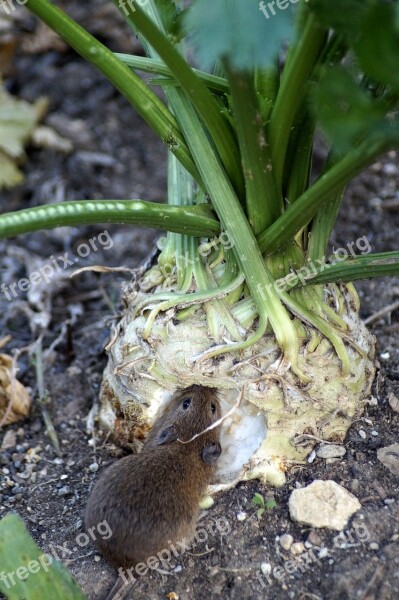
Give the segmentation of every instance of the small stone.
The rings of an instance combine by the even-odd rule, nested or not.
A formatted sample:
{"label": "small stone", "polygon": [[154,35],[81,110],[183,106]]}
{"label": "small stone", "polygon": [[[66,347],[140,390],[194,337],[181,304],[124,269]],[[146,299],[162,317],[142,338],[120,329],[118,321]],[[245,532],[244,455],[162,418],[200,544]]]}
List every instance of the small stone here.
{"label": "small stone", "polygon": [[388,163],[383,166],[383,172],[388,175],[394,175],[397,173],[397,169],[395,164],[389,163]]}
{"label": "small stone", "polygon": [[58,491],[58,495],[61,496],[65,496],[71,494],[72,492],[71,488],[68,486],[62,486]]}
{"label": "small stone", "polygon": [[261,562],[261,571],[264,575],[268,575],[271,573],[272,569],[272,567],[270,563],[263,562],[262,564]]}
{"label": "small stone", "polygon": [[377,458],[383,465],[389,469],[389,471],[395,475],[399,475],[399,444],[398,443],[388,446],[384,447],[377,450]]}
{"label": "small stone", "polygon": [[282,548],[287,551],[290,549],[293,543],[293,536],[289,534],[283,534],[280,538],[280,540],[279,541]]}
{"label": "small stone", "polygon": [[382,205],[382,199],[378,197],[375,197],[370,200],[370,206],[377,209],[380,209]]}
{"label": "small stone", "polygon": [[379,544],[375,542],[371,542],[369,545],[370,550],[379,550]]}
{"label": "small stone", "polygon": [[100,562],[101,560],[101,556],[96,554],[94,557],[94,561],[96,562]]}
{"label": "small stone", "polygon": [[385,353],[381,353],[380,358],[381,356],[381,359],[385,360],[389,360],[390,358],[390,353],[388,352],[383,352]]}
{"label": "small stone", "polygon": [[365,431],[362,429],[361,428],[358,432],[360,437],[363,439],[366,439],[367,435]]}
{"label": "small stone", "polygon": [[332,444],[324,445],[319,448],[316,453],[319,458],[327,459],[334,458],[338,458],[343,457],[346,453],[345,447],[338,445]]}
{"label": "small stone", "polygon": [[334,481],[330,480],[315,480],[314,482],[302,489],[293,490],[289,499],[289,509],[291,518],[295,521],[314,527],[324,527],[340,531],[346,526],[349,518],[361,508],[361,504],[356,497]]}
{"label": "small stone", "polygon": [[99,467],[98,463],[95,462],[89,465],[89,471],[93,473],[97,472],[99,468]]}
{"label": "small stone", "polygon": [[329,551],[326,547],[322,547],[318,553],[318,558],[322,559],[328,556],[329,552]]}
{"label": "small stone", "polygon": [[394,412],[399,413],[399,400],[395,394],[391,393],[389,393],[388,397],[388,401],[391,408]]}
{"label": "small stone", "polygon": [[386,505],[390,505],[395,503],[395,499],[393,498],[386,498],[384,501],[384,502]]}
{"label": "small stone", "polygon": [[316,454],[315,450],[312,450],[308,456],[308,458],[307,459],[309,464],[313,463],[314,459],[315,461]]}
{"label": "small stone", "polygon": [[306,549],[305,548],[304,544],[301,542],[296,542],[292,544],[291,549],[290,549],[292,554],[296,556],[304,553]]}
{"label": "small stone", "polygon": [[62,465],[64,462],[62,458],[61,458],[58,457],[53,460],[53,464],[58,465]]}
{"label": "small stone", "polygon": [[181,572],[182,571],[182,567],[181,565],[177,565],[174,569],[174,572],[177,573]]}
{"label": "small stone", "polygon": [[308,536],[307,541],[309,543],[313,546],[321,546],[322,542],[321,538],[320,537],[316,532],[312,531],[311,531]]}
{"label": "small stone", "polygon": [[241,511],[237,513],[237,520],[240,521],[244,521],[247,517],[247,513],[243,512],[245,511]]}
{"label": "small stone", "polygon": [[5,434],[1,445],[1,450],[5,450],[16,446],[16,432],[12,430],[8,430]]}
{"label": "small stone", "polygon": [[66,474],[64,474],[60,476],[60,480],[64,480],[68,478],[68,475]]}

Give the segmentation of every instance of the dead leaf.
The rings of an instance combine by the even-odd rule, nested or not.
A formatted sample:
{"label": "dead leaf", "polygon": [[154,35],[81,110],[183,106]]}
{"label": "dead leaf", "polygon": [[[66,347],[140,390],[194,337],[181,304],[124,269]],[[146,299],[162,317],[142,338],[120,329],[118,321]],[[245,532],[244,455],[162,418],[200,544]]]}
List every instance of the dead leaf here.
{"label": "dead leaf", "polygon": [[31,401],[28,391],[15,377],[15,371],[12,357],[6,354],[0,353],[0,427],[13,423],[27,416],[29,412]]}
{"label": "dead leaf", "polygon": [[38,99],[33,105],[9,94],[1,85],[0,80],[0,188],[8,188],[21,182],[23,177],[17,165],[24,157],[24,146],[30,138],[37,123],[44,115],[47,109],[47,100],[43,98]]}
{"label": "dead leaf", "polygon": [[68,153],[73,150],[73,146],[72,141],[68,139],[59,135],[53,128],[46,126],[37,126],[32,135],[31,141],[36,147],[48,149],[48,148],[56,150],[61,152]]}

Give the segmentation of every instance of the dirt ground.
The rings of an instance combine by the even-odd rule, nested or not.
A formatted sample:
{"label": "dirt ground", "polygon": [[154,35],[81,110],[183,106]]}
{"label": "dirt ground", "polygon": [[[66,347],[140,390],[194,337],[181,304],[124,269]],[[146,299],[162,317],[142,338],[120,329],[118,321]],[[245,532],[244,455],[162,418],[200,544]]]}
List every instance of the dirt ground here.
{"label": "dirt ground", "polygon": [[[399,597],[399,481],[377,460],[377,448],[398,442],[399,414],[388,406],[388,393],[399,394],[398,308],[369,323],[378,341],[377,355],[380,367],[373,391],[375,401],[352,427],[345,442],[345,458],[328,465],[323,458],[290,472],[283,488],[273,490],[253,480],[216,497],[214,505],[203,517],[204,540],[189,554],[176,557],[173,570],[166,574],[152,572],[140,578],[133,590],[133,598],[197,600],[212,598],[250,599],[393,600]],[[103,350],[111,322],[120,312],[119,287],[126,275],[85,273],[70,280],[70,268],[51,281],[39,298],[29,298],[23,293],[9,301],[0,293],[1,336],[13,336],[4,351],[23,348],[43,334],[44,380],[48,395],[48,410],[60,441],[61,455],[57,456],[43,422],[41,407],[34,399],[29,418],[0,431],[0,447],[8,435],[0,454],[0,517],[17,510],[42,550],[54,553],[69,567],[89,599],[101,599],[112,586],[116,574],[90,545],[79,544],[84,509],[91,487],[104,467],[122,453],[105,438],[94,440],[88,421],[90,410],[97,405],[99,387],[106,358]],[[31,101],[44,94],[51,102],[45,122],[73,142],[73,151],[67,154],[50,149],[29,148],[24,183],[10,192],[0,193],[1,211],[16,210],[56,200],[91,198],[139,198],[160,201],[165,197],[166,152],[124,99],[119,97],[100,75],[68,49],[48,40],[29,14],[21,10],[12,33],[18,43],[3,78],[9,91]],[[78,267],[96,264],[135,267],[143,261],[158,234],[148,230],[114,226],[96,226],[39,232],[0,242],[1,280],[8,284],[22,277],[54,255],[76,256],[79,245],[107,230],[113,243],[100,245],[85,258],[80,258]],[[399,159],[392,152],[349,186],[332,241],[337,248],[366,235],[374,252],[397,249],[399,218]],[[354,493],[362,504],[355,529],[352,520],[338,545],[335,532],[302,527],[290,520],[287,502],[292,489],[318,479],[332,479]],[[116,13],[105,0],[95,0],[84,6],[75,1],[64,4],[69,12],[115,50],[130,51],[132,42]],[[399,299],[398,279],[364,281],[357,285],[364,319]],[[306,569],[292,573],[274,570],[290,557],[278,540],[283,533],[290,533],[296,542],[306,542],[311,558]],[[35,371],[25,352],[19,359],[19,379],[37,395]],[[277,502],[259,521],[252,498],[256,492]]]}

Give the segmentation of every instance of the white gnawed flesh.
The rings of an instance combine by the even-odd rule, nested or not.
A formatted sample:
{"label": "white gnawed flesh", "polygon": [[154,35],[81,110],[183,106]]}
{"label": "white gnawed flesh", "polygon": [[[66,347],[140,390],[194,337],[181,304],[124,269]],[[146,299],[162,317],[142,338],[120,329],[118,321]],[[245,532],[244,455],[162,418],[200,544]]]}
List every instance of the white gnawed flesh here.
{"label": "white gnawed flesh", "polygon": [[[218,467],[214,490],[229,487],[238,481],[258,478],[273,485],[282,485],[285,481],[285,471],[293,464],[303,462],[315,443],[324,440],[342,442],[351,423],[363,410],[374,376],[374,339],[360,319],[350,287],[341,286],[340,293],[344,303],[343,319],[350,325],[344,341],[350,361],[350,373],[346,377],[342,374],[341,363],[329,341],[323,338],[316,348],[313,342],[310,351],[311,327],[306,328],[307,336],[300,349],[298,366],[312,380],[305,386],[301,385],[284,360],[272,334],[267,334],[259,342],[240,352],[228,352],[201,362],[196,358],[215,344],[208,334],[205,310],[201,306],[185,321],[174,320],[175,310],[159,313],[146,340],[143,336],[147,313],[136,316],[136,308],[145,295],[141,292],[125,297],[127,309],[109,348],[109,361],[103,377],[101,397],[101,424],[117,433],[123,430],[123,438],[134,448],[139,448],[158,411],[168,400],[175,389],[197,384],[214,387],[220,390],[224,415],[236,402],[237,395],[245,386],[241,405],[223,422],[221,442],[223,451]],[[330,295],[334,293],[336,287],[328,290]]]}

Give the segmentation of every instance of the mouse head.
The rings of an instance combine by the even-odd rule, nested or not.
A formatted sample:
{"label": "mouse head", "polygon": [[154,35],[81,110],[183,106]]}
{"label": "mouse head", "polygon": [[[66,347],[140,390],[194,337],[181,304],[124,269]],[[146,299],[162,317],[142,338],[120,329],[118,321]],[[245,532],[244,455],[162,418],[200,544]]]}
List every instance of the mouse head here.
{"label": "mouse head", "polygon": [[[221,418],[221,412],[219,399],[217,393],[214,389],[196,385],[176,391],[162,415],[158,418],[148,436],[143,449],[175,442],[179,440],[187,441],[197,434],[201,432]],[[210,464],[216,461],[221,452],[219,441],[220,427],[215,428],[201,435],[190,443],[201,447],[201,457],[205,463]]]}

